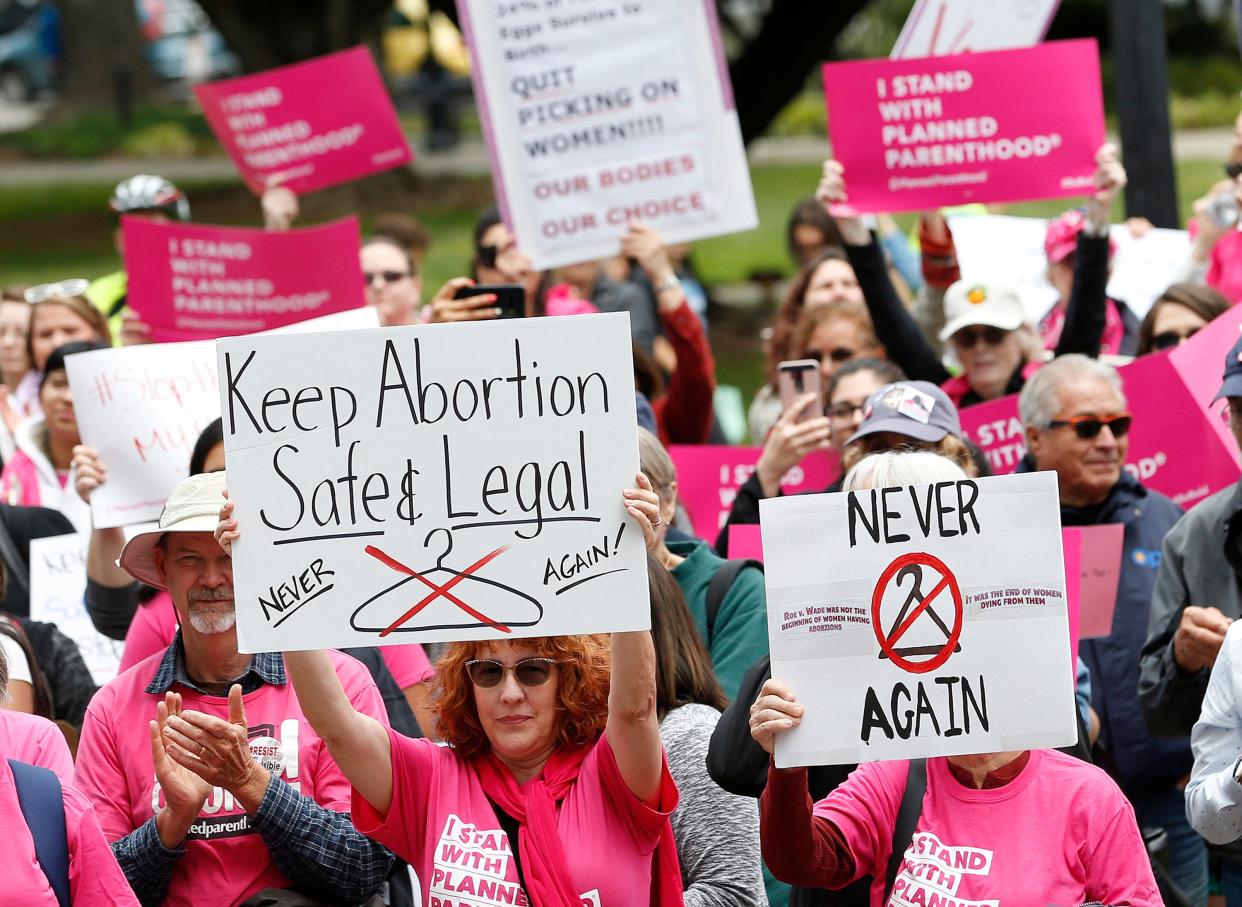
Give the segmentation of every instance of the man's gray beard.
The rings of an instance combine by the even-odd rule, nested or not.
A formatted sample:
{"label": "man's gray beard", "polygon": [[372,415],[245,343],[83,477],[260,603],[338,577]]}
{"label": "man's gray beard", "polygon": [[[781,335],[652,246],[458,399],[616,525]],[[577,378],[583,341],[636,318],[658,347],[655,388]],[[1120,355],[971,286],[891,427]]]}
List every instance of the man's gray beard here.
{"label": "man's gray beard", "polygon": [[212,635],[226,632],[234,627],[236,620],[236,609],[230,609],[226,611],[198,611],[191,609],[188,613],[189,622],[195,631],[204,635]]}

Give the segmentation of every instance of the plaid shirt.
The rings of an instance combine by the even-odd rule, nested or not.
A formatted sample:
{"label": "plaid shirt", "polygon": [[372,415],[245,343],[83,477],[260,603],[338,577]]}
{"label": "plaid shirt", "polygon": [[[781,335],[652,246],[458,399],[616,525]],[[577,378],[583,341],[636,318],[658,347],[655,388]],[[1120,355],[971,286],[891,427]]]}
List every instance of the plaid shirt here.
{"label": "plaid shirt", "polygon": [[[260,833],[276,866],[300,889],[352,903],[361,902],[380,890],[394,860],[389,851],[357,831],[348,816],[327,809],[295,791],[290,785],[274,775],[260,805],[250,819],[250,827]],[[177,861],[186,852],[184,844],[171,849],[162,845],[154,816],[136,830],[112,844],[112,850],[136,896],[145,905],[161,904]],[[179,632],[144,692],[159,696],[178,684],[210,696],[186,673],[183,648]],[[245,693],[253,692],[264,684],[283,685],[288,682],[280,653],[255,654],[247,671],[232,682],[241,684]]]}

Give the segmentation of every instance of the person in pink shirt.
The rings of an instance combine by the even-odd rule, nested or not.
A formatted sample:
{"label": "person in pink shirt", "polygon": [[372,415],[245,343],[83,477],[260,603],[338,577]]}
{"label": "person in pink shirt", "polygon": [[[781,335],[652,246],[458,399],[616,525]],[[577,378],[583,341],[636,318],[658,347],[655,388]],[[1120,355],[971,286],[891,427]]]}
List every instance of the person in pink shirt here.
{"label": "person in pink shirt", "polygon": [[[895,831],[915,763],[903,761],[865,762],[824,799],[812,805],[805,768],[778,769],[772,761],[759,810],[763,860],[778,879],[798,886],[836,889],[869,875],[871,907],[896,907],[913,904],[1079,905],[1089,903],[1151,907],[1163,905],[1133,810],[1119,788],[1101,769],[1054,750],[1031,750],[933,758],[925,761],[926,787],[905,851],[894,860]],[[966,479],[965,474],[950,460],[928,452],[886,452],[863,459],[846,477],[844,491]],[[778,735],[799,726],[806,716],[792,689],[776,677],[766,680],[750,712],[751,736],[771,755]]]}
{"label": "person in pink shirt", "polygon": [[[360,830],[390,847],[418,873],[424,904],[534,904],[540,907],[631,907],[638,904],[671,907],[682,904],[682,883],[668,818],[679,798],[662,753],[655,700],[655,656],[649,631],[612,634],[610,643],[595,635],[451,643],[438,669],[438,729],[448,748],[398,735],[353,708],[324,652],[287,652],[284,657],[308,717],[353,786],[353,816]],[[650,542],[659,521],[658,499],[640,474],[639,488],[626,491],[627,508]],[[230,501],[222,510],[217,536],[226,548],[239,536]]]}
{"label": "person in pink shirt", "polygon": [[[109,848],[89,800],[72,787],[73,768],[65,741],[56,727],[44,719],[0,708],[0,829],[4,829],[5,843],[0,861],[0,873],[4,873],[3,903],[30,907],[57,907],[61,902],[48,875],[36,855],[35,839],[25,811],[31,805],[20,796],[15,771],[46,773],[45,784],[58,786],[63,808],[67,852],[68,900],[76,907],[127,907],[138,904]],[[0,652],[0,703],[7,697],[8,668],[4,656]],[[51,805],[44,801],[40,806],[46,810]]]}
{"label": "person in pink shirt", "polygon": [[[267,890],[297,888],[355,905],[377,894],[394,860],[388,850],[360,834],[348,815],[350,785],[304,714],[302,703],[287,680],[281,655],[238,653],[231,562],[213,538],[224,487],[223,473],[208,473],[184,479],[170,495],[157,529],[131,537],[121,554],[120,565],[138,580],[169,592],[181,626],[172,644],[119,675],[96,694],[86,713],[78,754],[75,783],[90,800],[128,882],[143,903],[192,904],[236,904]],[[328,662],[348,704],[383,727],[387,721],[381,698],[365,667],[347,655],[332,652]]]}

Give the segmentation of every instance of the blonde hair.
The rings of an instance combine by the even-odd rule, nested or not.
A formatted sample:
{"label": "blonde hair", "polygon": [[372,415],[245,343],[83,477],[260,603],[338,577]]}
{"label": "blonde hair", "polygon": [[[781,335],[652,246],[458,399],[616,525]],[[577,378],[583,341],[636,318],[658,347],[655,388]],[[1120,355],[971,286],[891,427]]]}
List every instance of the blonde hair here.
{"label": "blonde hair", "polygon": [[655,435],[643,427],[638,427],[638,432],[640,463],[640,469],[648,478],[656,492],[672,488],[677,479],[676,468],[666,449]]}

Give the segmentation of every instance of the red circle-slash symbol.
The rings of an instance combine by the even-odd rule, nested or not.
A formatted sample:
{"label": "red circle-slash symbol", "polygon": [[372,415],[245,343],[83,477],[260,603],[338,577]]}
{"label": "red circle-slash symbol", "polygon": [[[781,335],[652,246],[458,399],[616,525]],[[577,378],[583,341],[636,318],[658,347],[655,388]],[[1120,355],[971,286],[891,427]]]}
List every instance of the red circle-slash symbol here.
{"label": "red circle-slash symbol", "polygon": [[[884,571],[877,582],[872,597],[872,625],[881,649],[880,659],[887,658],[904,671],[917,674],[927,673],[943,665],[955,651],[960,651],[959,641],[963,624],[963,599],[956,577],[941,560],[927,553],[909,553],[896,558]],[[943,646],[898,647],[898,643],[919,617],[926,613],[947,638]],[[881,607],[885,593],[895,577],[900,590],[903,575],[912,575],[914,581],[900,612],[887,634],[881,623]],[[955,610],[951,628],[945,624],[933,607],[934,600],[947,589]],[[934,586],[925,596],[921,591],[924,570],[938,573]],[[927,661],[911,661],[907,655],[932,655]]]}

